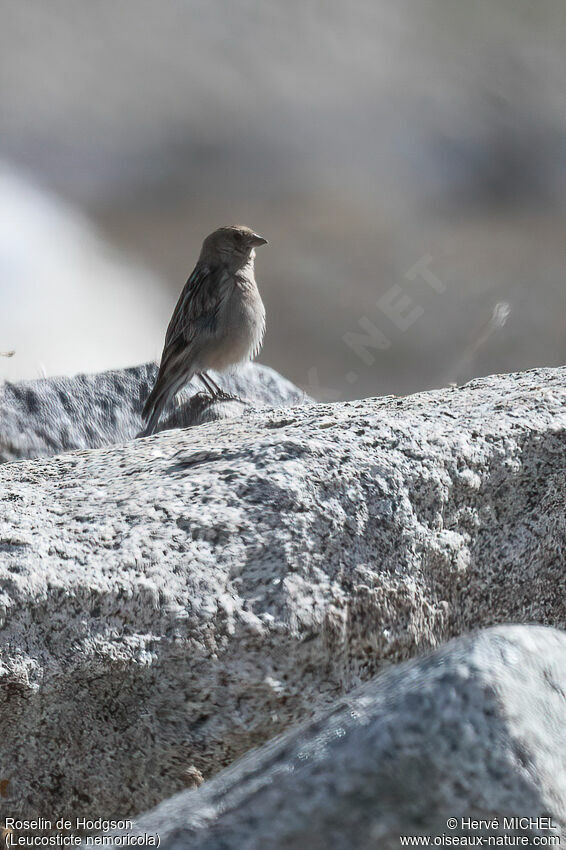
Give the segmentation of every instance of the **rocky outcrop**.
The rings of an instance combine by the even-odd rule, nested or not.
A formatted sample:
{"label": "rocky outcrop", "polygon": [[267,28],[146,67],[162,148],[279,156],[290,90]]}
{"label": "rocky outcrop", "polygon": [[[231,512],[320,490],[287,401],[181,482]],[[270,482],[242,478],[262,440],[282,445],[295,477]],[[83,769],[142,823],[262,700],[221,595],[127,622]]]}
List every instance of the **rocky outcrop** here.
{"label": "rocky outcrop", "polygon": [[160,836],[162,850],[285,850],[302,847],[311,850],[399,850],[402,836],[427,836],[432,841],[446,835],[466,846],[481,837],[514,838],[539,836],[545,847],[549,838],[566,835],[566,634],[542,627],[494,627],[471,637],[460,638],[426,658],[396,666],[339,701],[333,711],[290,732],[244,758],[196,791],[179,794],[139,820],[135,833]]}
{"label": "rocky outcrop", "polygon": [[0,470],[0,647],[1,655],[0,764],[8,766],[9,800],[23,815],[122,817],[148,809],[201,775],[207,779],[252,748],[330,704],[387,664],[411,658],[471,629],[499,622],[535,622],[563,627],[566,621],[563,556],[566,546],[565,481],[566,369],[549,370],[480,379],[466,386],[403,398],[382,398],[335,405],[304,404],[288,409],[249,409],[240,417],[97,449],[4,465]]}
{"label": "rocky outcrop", "polygon": [[[149,363],[141,366],[89,375],[79,375],[0,384],[0,462],[56,454],[70,450],[96,448],[133,439],[142,429],[141,411],[157,376],[157,364]],[[163,417],[158,430],[176,427],[187,427],[241,414],[246,407],[267,405],[279,407],[302,402],[307,398],[304,393],[272,369],[251,362],[236,372],[223,376],[220,380],[224,391],[235,396],[234,401],[211,401],[196,378],[189,382]]]}

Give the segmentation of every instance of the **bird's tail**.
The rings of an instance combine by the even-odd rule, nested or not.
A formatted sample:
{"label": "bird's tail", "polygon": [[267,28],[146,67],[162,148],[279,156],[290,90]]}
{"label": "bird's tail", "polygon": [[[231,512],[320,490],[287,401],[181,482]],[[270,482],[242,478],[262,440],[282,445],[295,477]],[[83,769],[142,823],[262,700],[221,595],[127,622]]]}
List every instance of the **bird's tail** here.
{"label": "bird's tail", "polygon": [[158,379],[144,406],[142,413],[142,419],[147,423],[140,436],[148,436],[154,433],[162,413],[169,401],[170,397],[167,387],[162,385],[161,381]]}
{"label": "bird's tail", "polygon": [[142,413],[142,419],[147,422],[145,427],[139,436],[148,436],[155,433],[158,423],[162,413],[169,403],[191,376],[182,375],[176,380],[172,382],[166,374],[160,372],[153,388],[144,406]]}

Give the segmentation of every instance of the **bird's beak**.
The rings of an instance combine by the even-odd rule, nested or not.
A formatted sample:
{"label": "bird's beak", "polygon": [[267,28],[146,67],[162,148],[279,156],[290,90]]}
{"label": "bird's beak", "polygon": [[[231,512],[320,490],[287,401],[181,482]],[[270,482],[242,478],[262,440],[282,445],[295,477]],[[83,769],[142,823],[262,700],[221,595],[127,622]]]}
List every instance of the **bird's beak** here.
{"label": "bird's beak", "polygon": [[251,243],[253,247],[258,247],[265,244],[268,244],[268,240],[259,235],[255,233],[254,233],[251,240]]}

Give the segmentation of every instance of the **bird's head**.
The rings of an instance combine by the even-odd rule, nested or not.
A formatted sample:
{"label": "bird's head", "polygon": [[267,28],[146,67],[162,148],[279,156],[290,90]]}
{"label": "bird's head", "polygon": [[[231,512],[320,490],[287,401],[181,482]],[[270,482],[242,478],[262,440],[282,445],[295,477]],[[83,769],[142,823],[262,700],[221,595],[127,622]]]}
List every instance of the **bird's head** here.
{"label": "bird's head", "polygon": [[209,262],[220,261],[235,268],[245,265],[255,257],[255,248],[267,244],[267,240],[246,226],[225,226],[216,230],[204,239],[200,257],[201,261]]}

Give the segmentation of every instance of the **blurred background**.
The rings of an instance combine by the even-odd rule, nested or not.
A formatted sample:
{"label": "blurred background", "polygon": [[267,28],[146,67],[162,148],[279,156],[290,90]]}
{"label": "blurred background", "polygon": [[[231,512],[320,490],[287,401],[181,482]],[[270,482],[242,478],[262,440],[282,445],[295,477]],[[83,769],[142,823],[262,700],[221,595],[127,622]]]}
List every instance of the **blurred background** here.
{"label": "blurred background", "polygon": [[0,0],[0,351],[15,350],[13,358],[0,358],[0,376],[8,379],[118,367],[160,357],[166,324],[205,235],[220,224],[245,222],[271,242],[257,253],[256,271],[268,313],[268,332],[261,358],[322,400],[408,392],[463,381],[477,375],[566,362],[566,7],[562,0],[395,0],[161,0]]}

